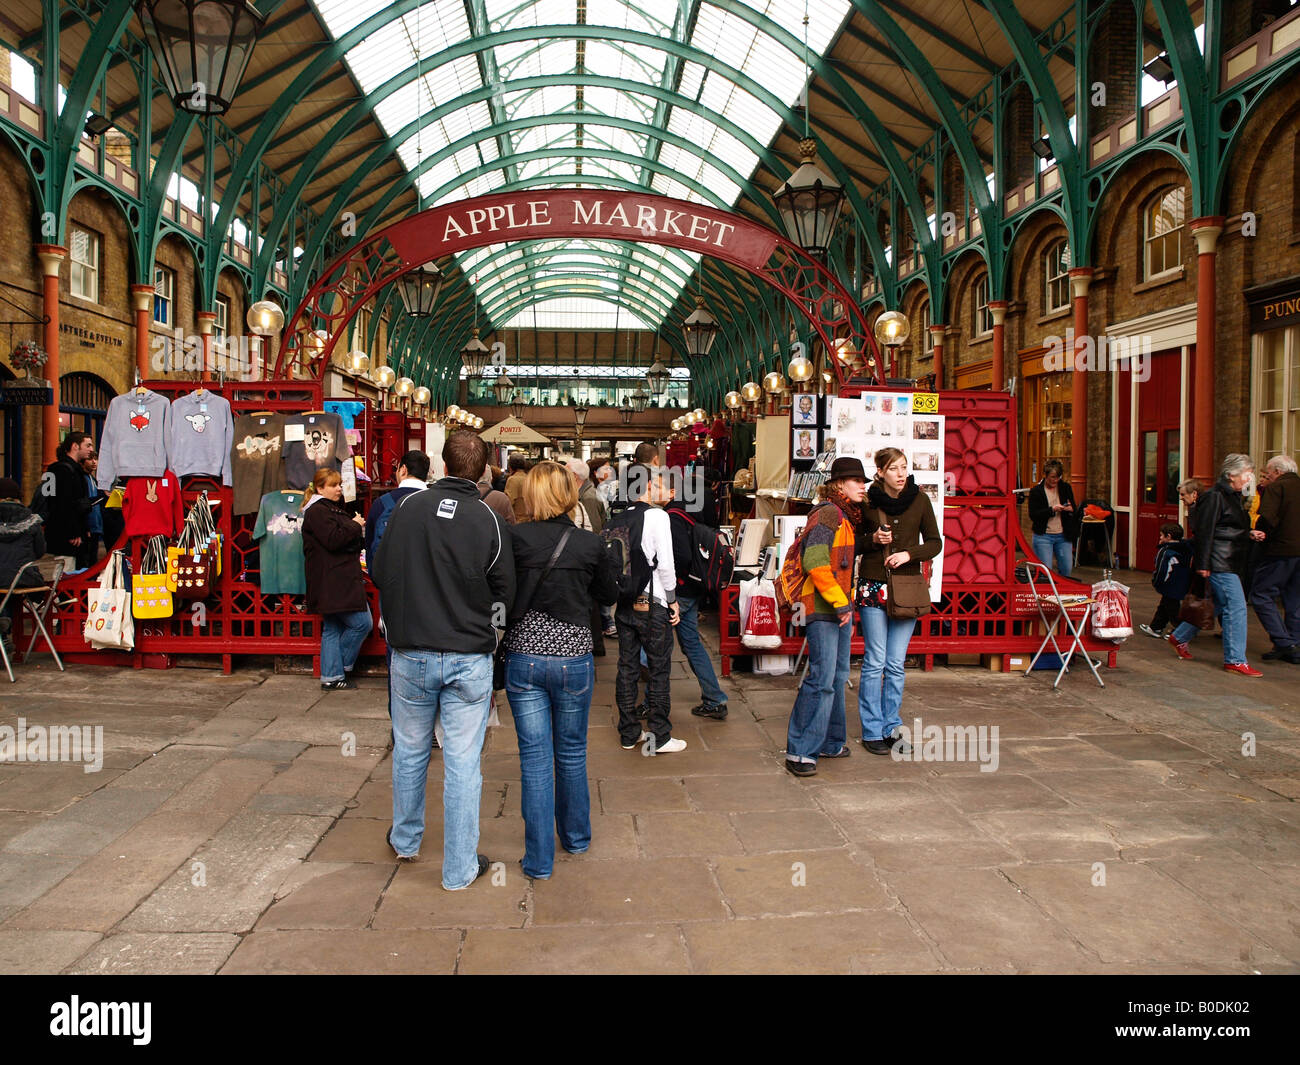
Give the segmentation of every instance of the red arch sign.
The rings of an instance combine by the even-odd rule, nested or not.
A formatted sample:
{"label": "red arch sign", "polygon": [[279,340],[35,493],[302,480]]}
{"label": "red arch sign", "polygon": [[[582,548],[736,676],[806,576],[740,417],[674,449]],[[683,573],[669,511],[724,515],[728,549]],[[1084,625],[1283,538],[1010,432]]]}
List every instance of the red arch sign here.
{"label": "red arch sign", "polygon": [[[385,287],[407,273],[438,258],[488,245],[518,240],[584,238],[653,244],[693,251],[725,261],[770,284],[788,298],[814,328],[829,352],[837,339],[848,339],[879,376],[882,365],[876,344],[854,298],[822,264],[775,231],[744,216],[654,194],[580,188],[530,191],[485,196],[439,206],[398,222],[370,236],[331,262],[289,320],[272,376],[280,379],[300,356],[304,334],[323,327],[329,338],[308,364],[319,380],[338,340],[359,308]],[[839,359],[829,358],[836,374],[844,381]]]}

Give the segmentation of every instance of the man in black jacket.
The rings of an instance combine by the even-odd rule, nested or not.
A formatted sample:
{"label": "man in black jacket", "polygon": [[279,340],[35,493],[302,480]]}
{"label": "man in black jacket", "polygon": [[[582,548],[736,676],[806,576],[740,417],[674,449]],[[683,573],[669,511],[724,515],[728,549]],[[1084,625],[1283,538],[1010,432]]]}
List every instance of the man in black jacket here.
{"label": "man in black jacket", "polygon": [[81,431],[72,431],[62,440],[57,449],[58,458],[47,469],[33,496],[31,510],[43,517],[48,551],[52,554],[82,558],[90,503],[86,478],[81,464],[83,459],[95,451],[91,436]]}
{"label": "man in black jacket", "polygon": [[442,884],[445,890],[465,889],[487,870],[488,860],[477,853],[481,783],[480,757],[489,713],[497,626],[503,626],[515,596],[515,575],[510,533],[480,497],[476,483],[486,464],[487,447],[477,435],[463,430],[449,436],[442,453],[447,475],[425,491],[405,496],[395,508],[376,553],[372,574],[379,591],[386,635],[392,650],[391,679],[394,742],[393,761],[394,814],[388,842],[400,859],[416,857],[424,831],[426,778],[436,722],[441,724],[444,767],[444,845]]}
{"label": "man in black jacket", "polygon": [[[1256,568],[1250,594],[1250,601],[1260,621],[1272,640],[1273,648],[1261,657],[1268,660],[1282,659],[1300,665],[1300,478],[1295,460],[1279,454],[1268,461],[1260,491],[1260,505],[1257,530],[1264,533],[1263,557]],[[1284,610],[1279,614],[1277,601],[1280,597]]]}

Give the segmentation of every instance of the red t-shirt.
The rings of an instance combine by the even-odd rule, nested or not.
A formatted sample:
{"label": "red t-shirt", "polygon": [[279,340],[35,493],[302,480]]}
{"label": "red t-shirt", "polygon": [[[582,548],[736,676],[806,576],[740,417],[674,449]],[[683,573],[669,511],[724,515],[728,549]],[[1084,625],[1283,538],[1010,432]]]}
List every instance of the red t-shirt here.
{"label": "red t-shirt", "polygon": [[126,536],[144,536],[163,535],[170,538],[177,535],[183,524],[182,503],[179,480],[173,471],[168,470],[161,477],[134,477],[128,479],[124,495],[123,512]]}

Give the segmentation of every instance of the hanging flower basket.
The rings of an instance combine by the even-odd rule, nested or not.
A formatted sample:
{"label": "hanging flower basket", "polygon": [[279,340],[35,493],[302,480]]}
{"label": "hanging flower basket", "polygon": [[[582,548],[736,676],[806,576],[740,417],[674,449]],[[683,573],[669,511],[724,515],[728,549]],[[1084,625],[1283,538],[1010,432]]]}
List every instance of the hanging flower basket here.
{"label": "hanging flower basket", "polygon": [[23,370],[28,379],[41,379],[41,371],[48,360],[48,354],[32,340],[24,340],[16,346],[11,356],[11,362],[14,367]]}

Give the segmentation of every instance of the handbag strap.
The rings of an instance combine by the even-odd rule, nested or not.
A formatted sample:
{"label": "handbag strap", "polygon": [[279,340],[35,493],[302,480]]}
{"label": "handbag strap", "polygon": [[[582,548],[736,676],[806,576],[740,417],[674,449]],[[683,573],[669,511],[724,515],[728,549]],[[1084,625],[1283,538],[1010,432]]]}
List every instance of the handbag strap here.
{"label": "handbag strap", "polygon": [[529,596],[526,607],[520,611],[518,616],[522,618],[530,608],[538,590],[544,583],[560,557],[574,529],[570,527],[565,529],[538,581]]}

